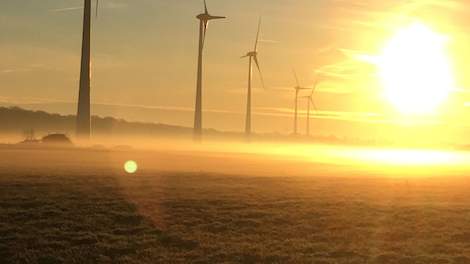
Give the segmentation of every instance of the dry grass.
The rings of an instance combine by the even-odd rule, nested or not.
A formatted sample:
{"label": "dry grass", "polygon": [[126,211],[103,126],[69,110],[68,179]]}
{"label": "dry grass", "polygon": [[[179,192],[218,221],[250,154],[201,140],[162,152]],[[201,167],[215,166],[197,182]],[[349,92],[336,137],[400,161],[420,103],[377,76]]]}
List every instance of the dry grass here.
{"label": "dry grass", "polygon": [[[127,176],[113,168],[84,166],[79,162],[67,169],[63,167],[25,166],[15,168],[0,162],[0,258],[2,263],[130,263],[184,262],[203,263],[380,263],[470,263],[470,180],[465,177],[401,178],[385,178],[372,172],[365,177],[322,177],[310,176],[270,177],[240,176],[191,172],[179,173],[149,171],[133,176]],[[321,167],[320,176],[328,171]]]}

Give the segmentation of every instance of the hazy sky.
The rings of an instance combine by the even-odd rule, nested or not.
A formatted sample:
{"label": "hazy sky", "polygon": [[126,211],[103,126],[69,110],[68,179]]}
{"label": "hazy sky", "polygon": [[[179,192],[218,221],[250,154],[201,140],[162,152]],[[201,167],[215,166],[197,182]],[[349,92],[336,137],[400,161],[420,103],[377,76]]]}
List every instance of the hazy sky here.
{"label": "hazy sky", "polygon": [[[318,134],[339,134],[349,127],[367,127],[363,124],[389,122],[384,116],[389,107],[380,97],[381,89],[375,80],[373,67],[351,59],[357,54],[376,54],[396,29],[415,19],[423,21],[438,31],[451,36],[457,82],[460,90],[451,96],[450,104],[460,106],[451,110],[464,117],[468,81],[465,77],[466,68],[464,64],[469,53],[464,47],[468,42],[466,33],[468,10],[465,1],[359,0],[208,0],[209,13],[227,16],[228,20],[212,23],[209,28],[205,53],[204,126],[220,129],[242,131],[246,100],[247,60],[239,58],[252,48],[259,16],[263,17],[262,40],[259,56],[267,86],[266,90],[261,89],[258,76],[254,76],[255,91],[254,98],[254,129],[258,131],[275,131],[286,133],[292,131],[290,112],[294,102],[291,87],[295,85],[292,68],[296,69],[303,85],[307,86],[312,84],[318,71],[324,74],[316,100],[319,110],[314,121]],[[202,0],[101,0],[100,17],[93,24],[92,102],[94,114],[115,116],[133,120],[167,123],[192,126],[195,88],[198,24],[195,16],[202,11]],[[32,108],[70,114],[76,111],[82,24],[82,0],[0,0],[0,101],[4,104],[20,104]]]}

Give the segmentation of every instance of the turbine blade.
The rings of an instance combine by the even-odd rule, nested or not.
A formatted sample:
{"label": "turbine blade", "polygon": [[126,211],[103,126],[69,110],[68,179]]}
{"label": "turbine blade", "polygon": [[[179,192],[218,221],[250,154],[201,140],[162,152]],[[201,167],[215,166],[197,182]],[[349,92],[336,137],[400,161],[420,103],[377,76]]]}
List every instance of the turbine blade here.
{"label": "turbine blade", "polygon": [[203,26],[204,27],[203,30],[203,39],[202,43],[203,41],[203,46],[204,46],[206,38],[206,36],[208,25],[209,22],[207,21],[202,22],[204,23]]}
{"label": "turbine blade", "polygon": [[227,18],[224,16],[210,16],[210,20],[225,19]]}
{"label": "turbine blade", "polygon": [[318,80],[315,80],[315,81],[312,88],[311,93],[311,98],[316,90],[318,84]]}
{"label": "turbine blade", "polygon": [[250,56],[248,55],[244,55],[244,56],[239,57],[241,58],[246,58]]}
{"label": "turbine blade", "polygon": [[259,73],[261,82],[262,84],[263,89],[265,89],[265,85],[264,80],[261,69],[259,63],[257,56],[253,56],[253,58]]}
{"label": "turbine blade", "polygon": [[96,14],[95,12],[95,17],[98,18],[99,8],[99,0],[96,0],[96,9],[95,7],[96,11],[95,9]]}
{"label": "turbine blade", "polygon": [[255,53],[257,50],[258,45],[259,41],[259,38],[261,26],[261,18],[260,16],[259,20],[257,33],[256,38],[254,49]]}
{"label": "turbine blade", "polygon": [[204,0],[204,8],[205,14],[209,14],[208,12],[207,3],[206,5],[206,0]]}
{"label": "turbine blade", "polygon": [[296,82],[297,87],[300,87],[300,83],[298,77],[298,76],[295,69],[293,67],[293,72]]}
{"label": "turbine blade", "polygon": [[314,110],[317,111],[318,111],[318,109],[313,99],[311,98],[310,97],[310,101],[312,105]]}

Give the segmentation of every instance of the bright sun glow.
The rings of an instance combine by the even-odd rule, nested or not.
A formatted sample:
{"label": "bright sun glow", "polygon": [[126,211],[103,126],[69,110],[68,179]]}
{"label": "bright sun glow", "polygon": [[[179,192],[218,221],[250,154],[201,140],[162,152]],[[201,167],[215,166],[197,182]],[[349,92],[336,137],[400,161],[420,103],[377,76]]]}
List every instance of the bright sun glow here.
{"label": "bright sun glow", "polygon": [[398,31],[385,47],[382,54],[378,59],[379,75],[385,91],[386,97],[397,110],[403,114],[407,114],[416,115],[433,113],[447,98],[449,93],[454,87],[454,80],[449,58],[446,54],[445,47],[447,41],[446,37],[435,32],[425,25],[421,23],[415,23]]}
{"label": "bright sun glow", "polygon": [[359,149],[354,151],[354,158],[370,163],[371,162],[383,164],[402,165],[441,165],[464,164],[462,162],[463,158],[456,152],[437,151],[429,150],[410,150],[388,149]]}

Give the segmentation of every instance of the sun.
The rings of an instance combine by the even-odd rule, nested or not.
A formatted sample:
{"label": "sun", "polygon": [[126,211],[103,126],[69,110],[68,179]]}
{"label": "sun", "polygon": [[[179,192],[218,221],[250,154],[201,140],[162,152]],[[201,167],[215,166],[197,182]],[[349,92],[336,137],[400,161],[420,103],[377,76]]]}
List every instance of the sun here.
{"label": "sun", "polygon": [[438,108],[447,98],[449,94],[454,88],[454,79],[452,70],[450,60],[446,53],[446,49],[447,37],[435,32],[427,26],[419,22],[416,22],[398,31],[395,35],[385,46],[377,61],[380,80],[384,89],[385,95],[388,101],[402,114],[415,115],[430,114],[435,113]]}

